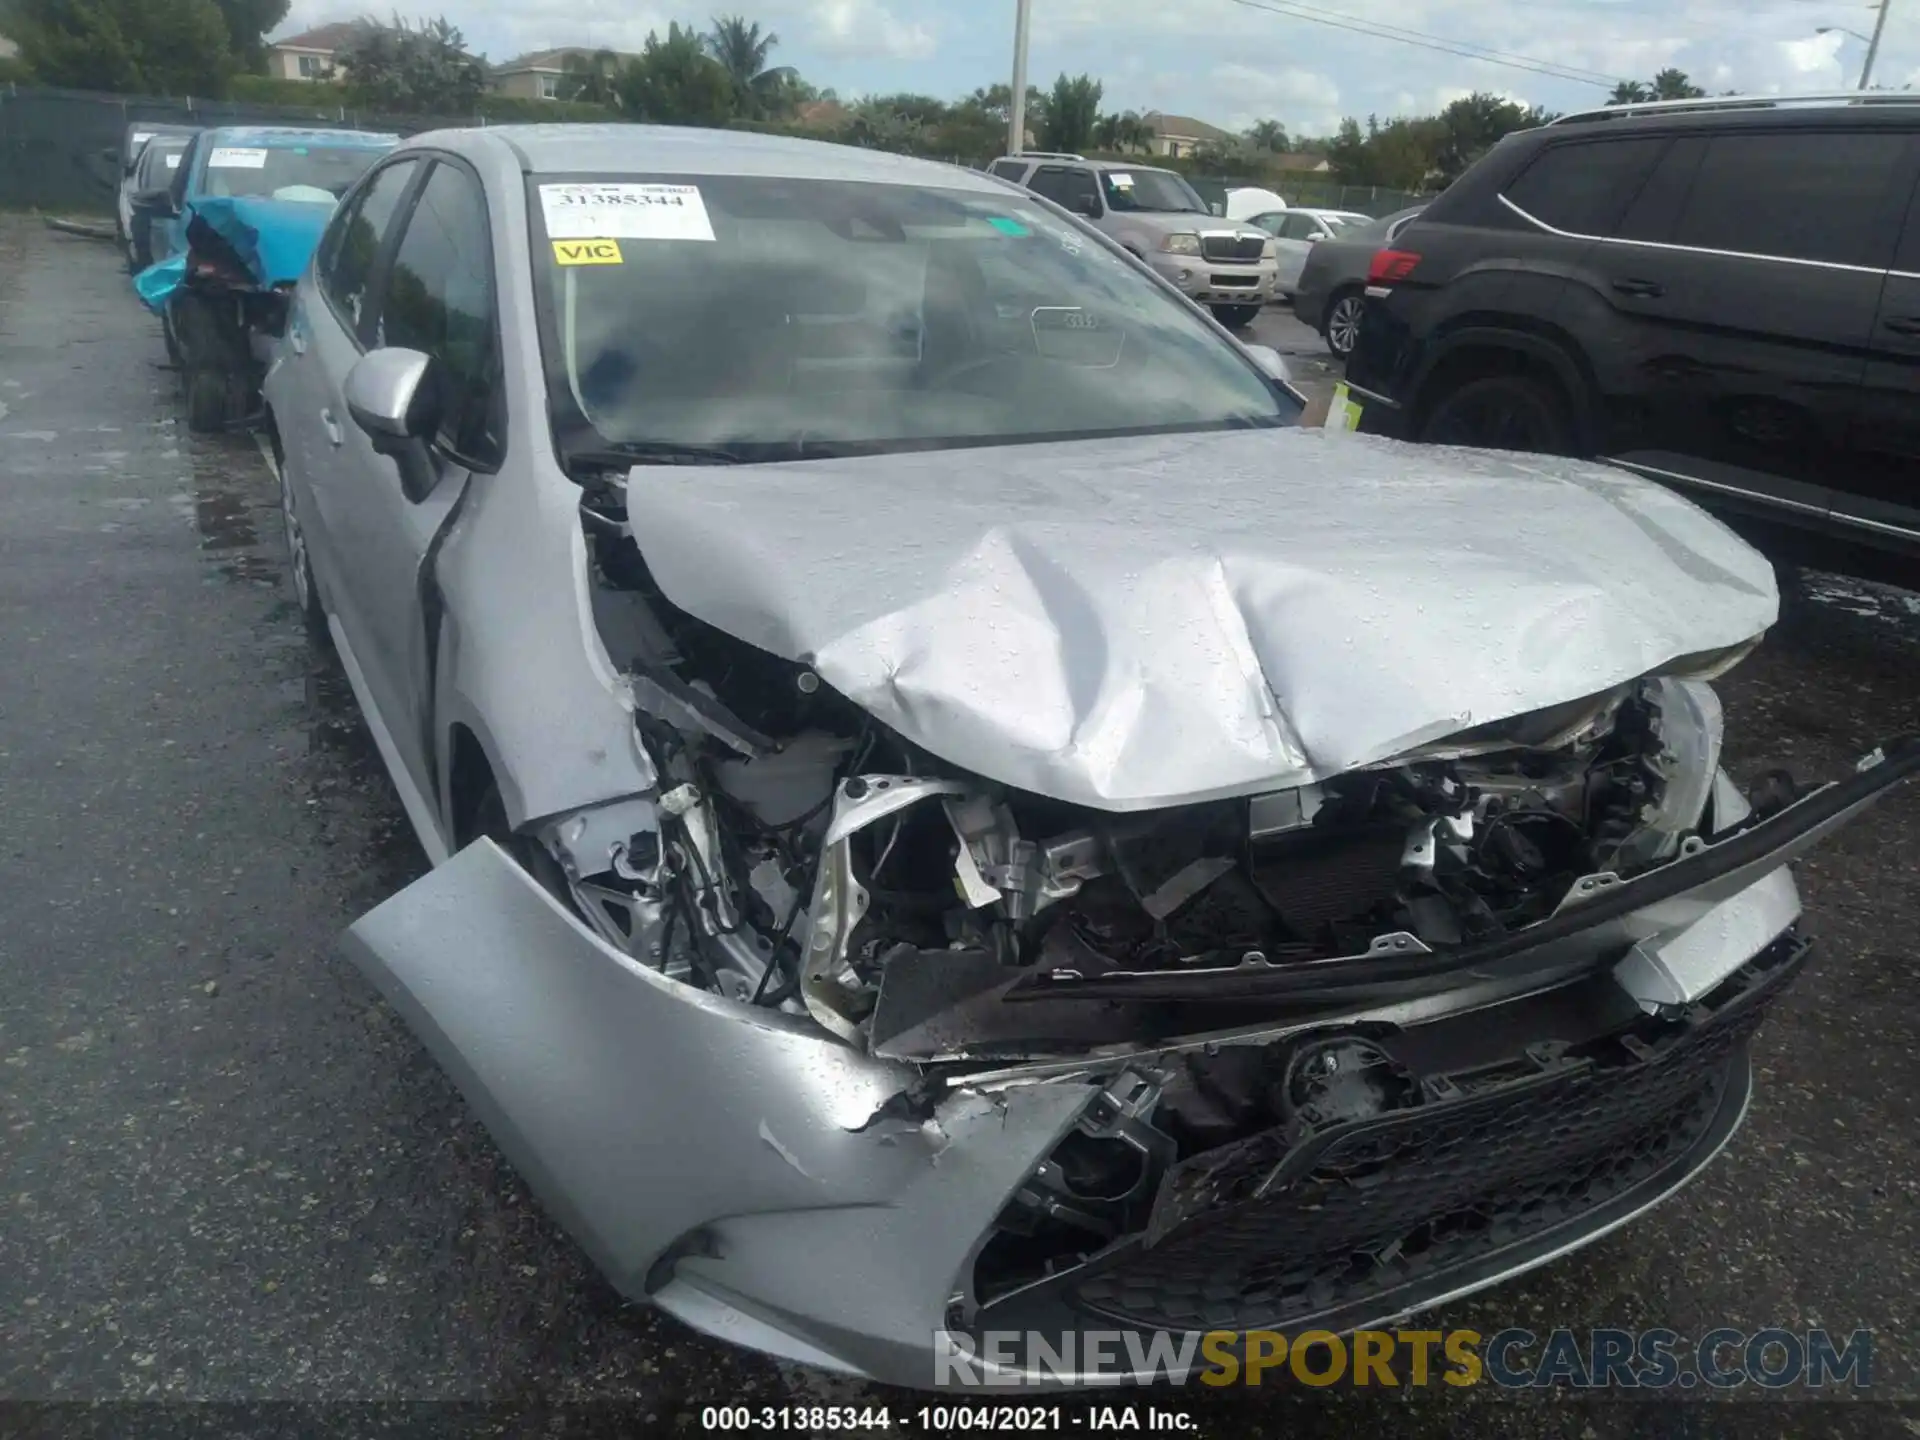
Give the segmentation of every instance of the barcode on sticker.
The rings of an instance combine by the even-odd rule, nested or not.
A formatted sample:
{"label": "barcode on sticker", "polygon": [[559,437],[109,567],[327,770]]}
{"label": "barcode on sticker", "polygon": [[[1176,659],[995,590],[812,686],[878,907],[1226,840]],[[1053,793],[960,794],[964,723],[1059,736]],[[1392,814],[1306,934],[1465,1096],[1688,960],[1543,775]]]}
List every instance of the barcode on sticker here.
{"label": "barcode on sticker", "polygon": [[687,185],[622,183],[541,184],[539,197],[550,240],[616,239],[713,241],[715,237],[699,187]]}

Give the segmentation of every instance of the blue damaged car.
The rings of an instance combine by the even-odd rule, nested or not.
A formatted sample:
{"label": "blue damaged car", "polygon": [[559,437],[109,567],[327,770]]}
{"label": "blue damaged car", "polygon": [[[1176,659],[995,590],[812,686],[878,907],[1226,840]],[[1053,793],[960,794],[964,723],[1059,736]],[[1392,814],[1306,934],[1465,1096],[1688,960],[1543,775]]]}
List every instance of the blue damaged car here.
{"label": "blue damaged car", "polygon": [[162,320],[170,358],[184,375],[189,427],[204,434],[243,421],[257,409],[267,351],[284,326],[288,299],[342,193],[384,153],[398,143],[398,135],[339,130],[225,126],[195,135],[168,187],[136,195],[133,205],[149,220],[153,263],[133,278],[138,295]]}

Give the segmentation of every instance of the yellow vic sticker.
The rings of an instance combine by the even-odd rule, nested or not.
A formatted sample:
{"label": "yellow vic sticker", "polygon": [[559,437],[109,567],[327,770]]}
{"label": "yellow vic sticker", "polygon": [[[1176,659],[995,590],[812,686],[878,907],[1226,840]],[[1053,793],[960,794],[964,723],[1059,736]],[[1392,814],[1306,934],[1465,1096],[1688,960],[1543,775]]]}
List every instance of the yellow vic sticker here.
{"label": "yellow vic sticker", "polygon": [[619,265],[624,263],[619,243],[613,240],[556,240],[552,242],[556,262],[562,266],[603,265]]}

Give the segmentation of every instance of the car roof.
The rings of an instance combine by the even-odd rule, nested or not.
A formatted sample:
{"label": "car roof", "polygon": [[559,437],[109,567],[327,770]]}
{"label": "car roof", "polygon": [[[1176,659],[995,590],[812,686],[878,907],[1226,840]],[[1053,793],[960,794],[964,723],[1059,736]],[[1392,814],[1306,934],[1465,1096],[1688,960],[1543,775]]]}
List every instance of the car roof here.
{"label": "car roof", "polygon": [[1559,137],[1573,138],[1599,134],[1624,134],[1754,130],[1759,131],[1880,128],[1906,130],[1920,128],[1920,102],[1909,96],[1890,104],[1876,97],[1869,103],[1843,101],[1797,104],[1787,95],[1774,104],[1769,100],[1733,100],[1675,104],[1672,108],[1605,107],[1592,111],[1576,112],[1544,126],[1521,133],[1544,140]]}
{"label": "car roof", "polygon": [[412,137],[403,148],[432,147],[473,154],[497,147],[509,148],[527,173],[545,176],[615,174],[727,175],[806,178],[933,186],[1007,194],[1008,182],[964,167],[820,141],[736,131],[689,127],[608,123],[511,125],[429,132]]}
{"label": "car roof", "polygon": [[397,144],[400,138],[397,134],[343,129],[238,126],[216,128],[206,132],[209,143],[256,148],[285,148],[307,144],[341,148],[387,149]]}

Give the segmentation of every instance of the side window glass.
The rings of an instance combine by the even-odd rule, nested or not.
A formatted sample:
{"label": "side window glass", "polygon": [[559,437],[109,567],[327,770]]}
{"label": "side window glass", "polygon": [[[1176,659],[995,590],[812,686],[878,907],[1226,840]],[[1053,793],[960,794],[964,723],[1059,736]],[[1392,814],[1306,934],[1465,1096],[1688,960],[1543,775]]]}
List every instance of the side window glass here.
{"label": "side window glass", "polygon": [[1303,240],[1309,232],[1311,222],[1309,218],[1294,212],[1283,217],[1278,233],[1280,237],[1295,240]]}
{"label": "side window glass", "polygon": [[991,173],[1000,178],[1016,182],[1020,181],[1027,167],[1026,161],[1004,160],[993,163]]}
{"label": "side window glass", "polygon": [[413,349],[431,355],[439,362],[442,443],[459,456],[487,462],[497,455],[497,337],[488,214],[478,181],[461,167],[437,163],[409,216],[384,289],[376,346]]}
{"label": "side window glass", "polygon": [[1506,198],[1533,217],[1558,230],[1585,236],[1606,236],[1645,183],[1667,141],[1663,136],[1554,145],[1544,149],[1506,189]]}
{"label": "side window glass", "polygon": [[393,163],[377,171],[333,220],[323,238],[317,256],[319,285],[355,335],[363,333],[364,312],[375,259],[400,201],[415,175],[418,162],[410,159]]}
{"label": "side window glass", "polygon": [[1067,169],[1061,166],[1041,166],[1028,182],[1028,189],[1058,204],[1065,204]]}
{"label": "side window glass", "polygon": [[1083,170],[1069,171],[1065,179],[1063,204],[1070,209],[1076,209],[1098,215],[1103,208],[1098,200],[1098,186],[1091,172]]}
{"label": "side window glass", "polygon": [[1649,178],[1609,234],[1616,238],[1663,243],[1669,242],[1683,210],[1708,143],[1706,136],[1694,136],[1676,139],[1665,153]]}
{"label": "side window glass", "polygon": [[1839,134],[1811,132],[1716,136],[1709,143],[1673,236],[1674,243],[1686,246],[1845,264],[1885,265],[1891,239],[1884,221],[1885,199],[1908,142],[1907,135],[1892,133]]}

